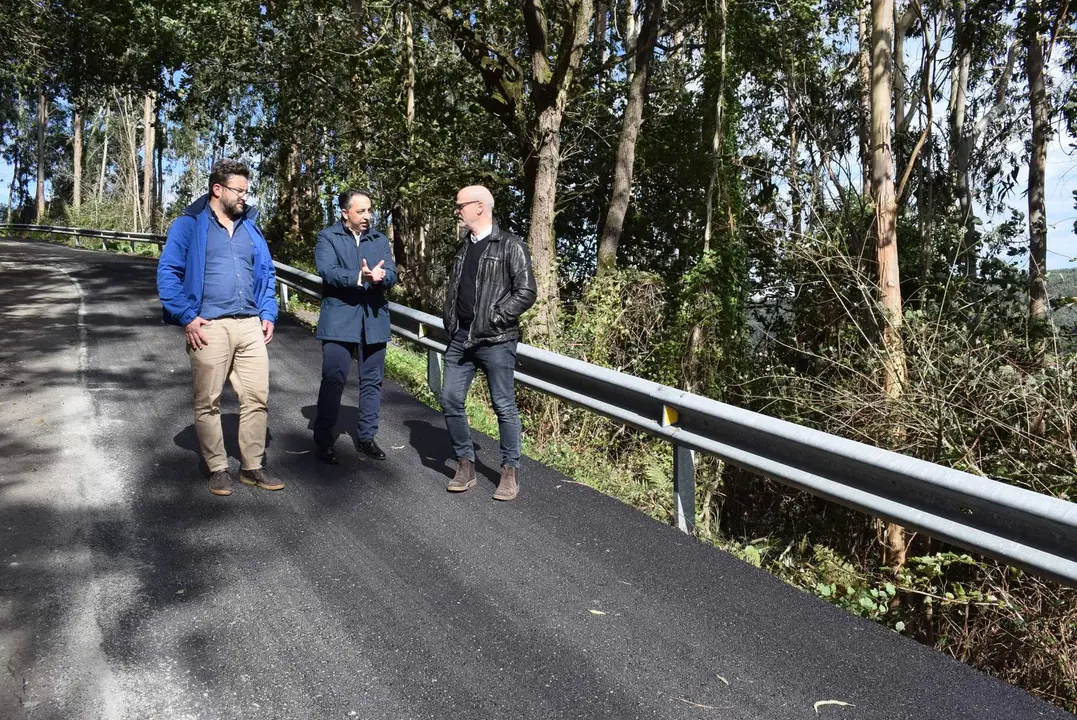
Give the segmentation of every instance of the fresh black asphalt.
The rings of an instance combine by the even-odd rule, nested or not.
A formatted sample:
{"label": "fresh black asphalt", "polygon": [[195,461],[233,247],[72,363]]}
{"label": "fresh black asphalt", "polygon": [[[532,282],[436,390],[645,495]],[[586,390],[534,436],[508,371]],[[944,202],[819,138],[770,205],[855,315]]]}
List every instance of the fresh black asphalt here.
{"label": "fresh black asphalt", "polygon": [[[800,718],[981,720],[1071,717],[1036,699],[886,629],[848,614],[526,458],[519,500],[505,504],[493,502],[497,441],[478,435],[481,480],[477,489],[461,495],[445,493],[453,465],[441,415],[388,382],[378,440],[389,459],[360,461],[346,434],[337,443],[342,466],[318,466],[309,451],[320,368],[320,345],[303,325],[282,316],[272,345],[268,467],[288,484],[278,494],[240,486],[227,498],[211,496],[197,466],[187,363],[180,329],[161,325],[151,261],[22,241],[0,240],[0,318],[7,340],[0,351],[3,427],[0,431],[0,642],[6,671],[0,715],[6,718],[705,718],[779,720]],[[236,409],[227,394],[224,423],[234,464]],[[355,386],[348,386],[341,426],[355,421]],[[57,359],[66,352],[75,366],[68,374]],[[63,408],[82,408],[77,417],[64,419]]]}

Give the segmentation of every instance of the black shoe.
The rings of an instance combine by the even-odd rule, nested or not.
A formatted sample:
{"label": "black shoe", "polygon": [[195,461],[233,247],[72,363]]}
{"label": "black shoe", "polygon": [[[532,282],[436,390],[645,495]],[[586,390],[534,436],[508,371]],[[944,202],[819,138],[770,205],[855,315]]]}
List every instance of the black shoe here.
{"label": "black shoe", "polygon": [[315,453],[317,461],[330,465],[335,465],[339,464],[339,460],[332,447],[317,447]]}
{"label": "black shoe", "polygon": [[383,460],[387,457],[384,452],[377,444],[373,438],[366,440],[361,440],[356,443],[357,449],[372,459]]}

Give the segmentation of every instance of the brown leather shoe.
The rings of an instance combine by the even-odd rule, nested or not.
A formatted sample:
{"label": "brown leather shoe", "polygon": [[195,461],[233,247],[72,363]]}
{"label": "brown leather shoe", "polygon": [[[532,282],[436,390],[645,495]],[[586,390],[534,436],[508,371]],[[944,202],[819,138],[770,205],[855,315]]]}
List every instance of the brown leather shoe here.
{"label": "brown leather shoe", "polygon": [[222,470],[211,473],[209,480],[209,489],[212,494],[220,496],[227,496],[232,494],[232,479],[228,470]]}
{"label": "brown leather shoe", "polygon": [[249,470],[241,470],[239,480],[244,484],[258,487],[268,490],[282,490],[286,485],[280,480],[271,477],[261,468]]}
{"label": "brown leather shoe", "polygon": [[519,468],[502,466],[501,470],[501,474],[498,486],[493,496],[494,500],[509,501],[514,499],[518,496],[519,486],[517,475]]}
{"label": "brown leather shoe", "polygon": [[463,492],[473,487],[477,484],[474,462],[467,458],[458,458],[458,467],[455,475],[448,484],[446,489],[450,492]]}

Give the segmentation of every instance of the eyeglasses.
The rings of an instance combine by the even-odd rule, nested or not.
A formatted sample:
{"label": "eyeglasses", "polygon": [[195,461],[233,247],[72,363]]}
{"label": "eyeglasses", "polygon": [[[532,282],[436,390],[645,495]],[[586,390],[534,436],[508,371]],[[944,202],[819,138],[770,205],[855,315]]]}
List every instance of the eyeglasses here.
{"label": "eyeglasses", "polygon": [[483,202],[479,200],[471,200],[473,201],[468,201],[461,203],[455,203],[454,208],[454,212],[458,212],[468,205]]}
{"label": "eyeglasses", "polygon": [[248,197],[252,191],[250,188],[242,190],[238,189],[225,185],[221,185],[221,187],[227,189],[236,194],[237,197],[242,198]]}

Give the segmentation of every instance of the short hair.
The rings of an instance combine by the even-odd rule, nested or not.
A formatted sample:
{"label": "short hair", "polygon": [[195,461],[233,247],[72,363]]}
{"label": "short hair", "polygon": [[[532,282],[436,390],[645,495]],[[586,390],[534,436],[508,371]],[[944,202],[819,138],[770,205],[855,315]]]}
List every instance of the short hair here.
{"label": "short hair", "polygon": [[349,208],[351,202],[354,197],[359,196],[364,197],[370,200],[370,195],[365,191],[354,189],[349,189],[342,192],[338,195],[338,205],[341,210],[345,210]]}
{"label": "short hair", "polygon": [[250,169],[245,163],[230,159],[222,159],[214,163],[211,169],[209,179],[209,190],[214,185],[219,184],[224,185],[230,176],[241,176],[249,180],[250,178]]}

